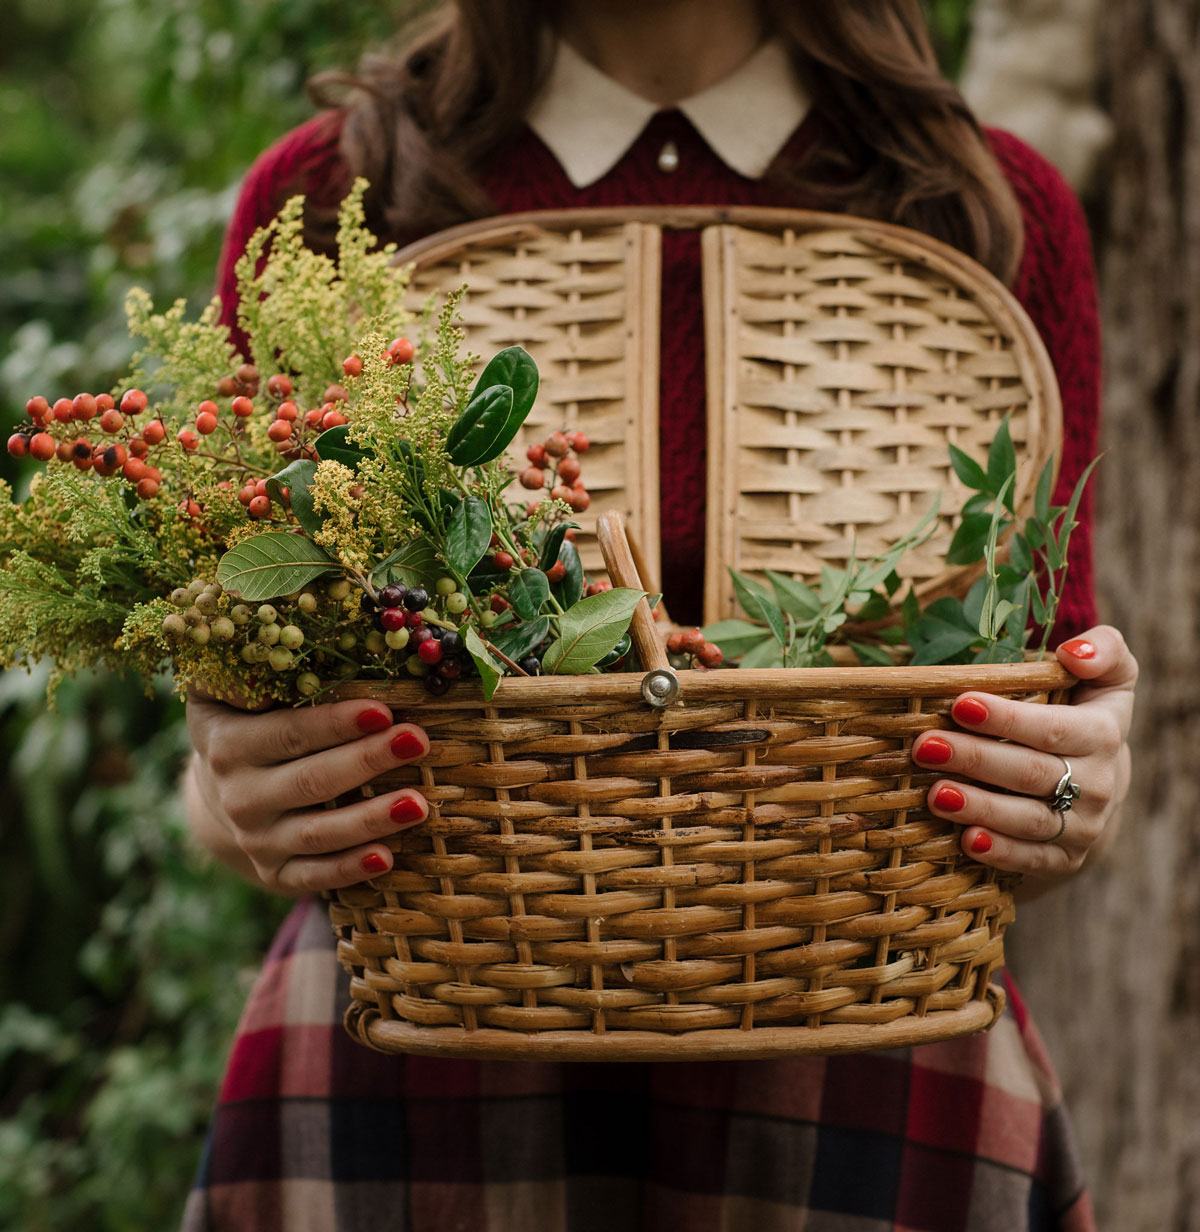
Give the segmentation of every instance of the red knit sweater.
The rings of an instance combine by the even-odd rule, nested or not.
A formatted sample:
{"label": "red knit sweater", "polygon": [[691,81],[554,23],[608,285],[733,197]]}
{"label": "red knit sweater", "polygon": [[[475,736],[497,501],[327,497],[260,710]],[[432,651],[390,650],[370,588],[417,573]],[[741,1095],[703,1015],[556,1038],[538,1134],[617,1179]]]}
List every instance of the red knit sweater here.
{"label": "red knit sweater", "polygon": [[[1044,338],[1061,385],[1064,409],[1064,445],[1057,500],[1062,504],[1096,448],[1100,389],[1100,345],[1095,278],[1086,221],[1071,190],[1051,164],[1011,134],[988,129],[990,143],[1022,206],[1027,243],[1014,291]],[[699,239],[695,232],[664,233],[660,416],[661,514],[664,592],[674,617],[687,623],[700,620],[705,526],[705,386]],[[656,114],[631,149],[605,177],[581,190],[574,187],[544,143],[527,127],[483,169],[480,179],[500,212],[640,204],[766,205],[804,207],[808,202],[782,196],[766,182],[746,179],[724,165],[680,111]],[[330,203],[341,200],[351,176],[339,152],[341,115],[328,112],[289,133],[256,161],[245,181],[226,238],[219,279],[225,321],[232,326],[237,318],[234,264],[254,230],[268,223],[289,196],[300,191]],[[1092,501],[1088,495],[1071,548],[1071,571],[1056,633],[1067,637],[1094,624],[1091,539]],[[795,157],[809,141],[819,140],[820,120],[813,114],[792,136],[781,157]],[[680,156],[677,171],[659,170],[657,157],[666,141],[675,141]],[[417,238],[381,236],[405,242]]]}

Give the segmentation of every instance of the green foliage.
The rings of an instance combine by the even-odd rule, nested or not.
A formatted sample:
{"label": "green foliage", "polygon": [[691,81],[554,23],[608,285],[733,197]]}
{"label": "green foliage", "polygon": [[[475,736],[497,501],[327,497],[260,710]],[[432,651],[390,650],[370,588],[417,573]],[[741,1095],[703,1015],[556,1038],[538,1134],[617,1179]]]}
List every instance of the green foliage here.
{"label": "green foliage", "polygon": [[174,1226],[198,1154],[228,1042],[264,944],[283,909],[202,856],[187,835],[174,785],[188,744],[179,705],[163,680],[149,699],[138,684],[107,675],[88,675],[61,685],[55,715],[44,711],[45,671],[0,676],[0,763],[6,784],[5,824],[0,829],[0,1092],[0,1226],[34,1232],[168,1228]]}

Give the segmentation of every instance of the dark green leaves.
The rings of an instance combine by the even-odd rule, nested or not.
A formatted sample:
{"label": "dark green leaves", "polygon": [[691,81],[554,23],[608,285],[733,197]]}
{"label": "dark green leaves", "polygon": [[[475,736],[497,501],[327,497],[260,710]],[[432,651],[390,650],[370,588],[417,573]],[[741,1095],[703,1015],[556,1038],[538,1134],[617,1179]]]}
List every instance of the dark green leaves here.
{"label": "dark green leaves", "polygon": [[300,526],[311,535],[316,533],[324,523],[316,511],[311,492],[312,480],[317,468],[313,461],[299,458],[267,480],[267,490],[272,499],[282,504],[283,489],[288,488],[288,502]]}
{"label": "dark green leaves", "polygon": [[536,620],[524,621],[491,636],[491,643],[511,659],[518,662],[532,653],[550,634],[550,619],[544,616]]}
{"label": "dark green leaves", "polygon": [[535,568],[526,568],[515,575],[509,585],[509,598],[514,610],[522,620],[532,620],[536,618],[549,597],[550,587],[545,573]]}
{"label": "dark green leaves", "polygon": [[626,588],[617,588],[581,600],[562,615],[560,626],[560,636],[548,649],[543,660],[543,669],[549,674],[579,674],[589,671],[616,646],[628,628],[634,611],[644,595],[643,591]]}
{"label": "dark green leaves", "polygon": [[450,518],[446,538],[446,563],[461,577],[467,577],[483,557],[489,546],[493,530],[493,521],[490,507],[486,500],[469,497],[461,501]]}
{"label": "dark green leaves", "polygon": [[511,443],[533,406],[538,387],[538,371],[532,359],[521,347],[510,347],[495,355],[478,379],[466,407],[447,435],[447,450],[451,461],[457,466],[479,466],[498,457]]}
{"label": "dark green leaves", "polygon": [[545,536],[540,553],[539,564],[541,569],[548,570],[559,560],[560,550],[565,540],[566,533],[570,529],[579,529],[578,524],[571,522],[560,522],[551,527]]}
{"label": "dark green leaves", "polygon": [[583,593],[584,574],[583,567],[574,543],[570,541],[564,541],[560,546],[558,558],[566,567],[566,573],[562,581],[552,585],[552,592],[559,605],[565,609],[570,607],[579,601]]}
{"label": "dark green leaves", "polygon": [[490,653],[473,625],[467,625],[464,644],[479,673],[485,699],[490,701],[494,695],[505,670],[503,665]]}
{"label": "dark green leaves", "polygon": [[325,551],[306,537],[288,532],[269,532],[244,540],[222,556],[217,569],[217,580],[226,590],[251,603],[293,593],[333,568],[335,564]]}
{"label": "dark green leaves", "polygon": [[316,451],[320,459],[337,461],[354,470],[366,455],[365,451],[348,440],[349,425],[341,425],[326,430],[317,437],[315,444]]}

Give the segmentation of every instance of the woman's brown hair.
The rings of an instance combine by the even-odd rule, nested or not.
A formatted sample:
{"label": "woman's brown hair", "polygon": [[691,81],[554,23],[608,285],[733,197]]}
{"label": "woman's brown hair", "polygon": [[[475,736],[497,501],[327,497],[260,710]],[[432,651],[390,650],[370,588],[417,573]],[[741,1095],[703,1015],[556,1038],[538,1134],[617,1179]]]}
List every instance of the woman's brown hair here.
{"label": "woman's brown hair", "polygon": [[[773,172],[802,191],[806,204],[900,223],[942,239],[974,257],[1008,283],[1015,277],[1024,238],[1018,202],[962,96],[939,69],[919,0],[761,0],[768,23],[788,47],[825,125],[800,166],[776,166]],[[326,76],[315,83],[317,100],[329,103],[331,87],[352,85],[341,145],[350,169],[372,183],[368,204],[371,222],[389,236],[407,238],[495,211],[473,174],[489,154],[515,134],[544,79],[546,34],[555,34],[561,20],[562,0],[447,0],[418,24],[395,56],[368,55],[353,79]]]}

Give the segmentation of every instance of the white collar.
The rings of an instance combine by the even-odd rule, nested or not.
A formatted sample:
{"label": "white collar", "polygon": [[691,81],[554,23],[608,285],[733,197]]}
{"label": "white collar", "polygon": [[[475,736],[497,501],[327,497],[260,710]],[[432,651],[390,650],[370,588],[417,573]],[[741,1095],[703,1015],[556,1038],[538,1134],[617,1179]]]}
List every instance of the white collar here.
{"label": "white collar", "polygon": [[[582,188],[605,176],[635,142],[651,118],[663,108],[629,91],[582,57],[566,41],[559,38],[551,73],[525,119],[557,159],[575,188]],[[787,51],[776,38],[765,43],[729,76],[677,105],[716,154],[735,172],[751,179],[760,178],[808,112],[811,101],[794,73]]]}

